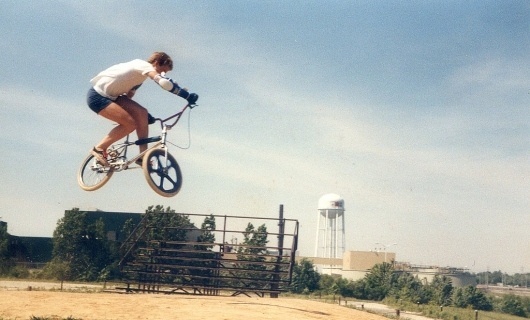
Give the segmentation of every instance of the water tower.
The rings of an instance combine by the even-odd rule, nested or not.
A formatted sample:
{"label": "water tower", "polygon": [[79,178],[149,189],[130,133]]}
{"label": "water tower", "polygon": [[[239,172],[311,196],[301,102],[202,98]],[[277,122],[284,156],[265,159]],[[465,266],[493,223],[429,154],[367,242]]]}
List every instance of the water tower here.
{"label": "water tower", "polygon": [[316,242],[315,257],[332,258],[342,258],[345,248],[345,236],[344,201],[338,194],[326,194],[319,199],[318,206],[318,216]]}

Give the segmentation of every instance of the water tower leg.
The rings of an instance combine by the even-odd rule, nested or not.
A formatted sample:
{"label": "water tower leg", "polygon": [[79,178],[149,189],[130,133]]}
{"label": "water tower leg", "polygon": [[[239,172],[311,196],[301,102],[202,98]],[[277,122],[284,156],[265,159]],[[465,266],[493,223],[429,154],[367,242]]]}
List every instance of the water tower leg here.
{"label": "water tower leg", "polygon": [[317,223],[316,237],[315,248],[315,257],[318,257],[318,252],[320,241],[320,218],[321,216],[319,212]]}
{"label": "water tower leg", "polygon": [[341,258],[343,257],[345,250],[345,215],[343,212],[342,217],[342,247]]}

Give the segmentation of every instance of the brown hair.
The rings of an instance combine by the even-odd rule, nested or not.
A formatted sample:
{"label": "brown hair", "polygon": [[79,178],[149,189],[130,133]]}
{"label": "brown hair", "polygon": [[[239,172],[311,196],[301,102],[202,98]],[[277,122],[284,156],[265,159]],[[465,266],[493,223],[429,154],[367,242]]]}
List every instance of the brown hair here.
{"label": "brown hair", "polygon": [[173,67],[173,62],[171,58],[166,53],[162,52],[155,52],[149,57],[150,58],[146,61],[152,64],[156,63],[160,66],[168,66],[172,71]]}

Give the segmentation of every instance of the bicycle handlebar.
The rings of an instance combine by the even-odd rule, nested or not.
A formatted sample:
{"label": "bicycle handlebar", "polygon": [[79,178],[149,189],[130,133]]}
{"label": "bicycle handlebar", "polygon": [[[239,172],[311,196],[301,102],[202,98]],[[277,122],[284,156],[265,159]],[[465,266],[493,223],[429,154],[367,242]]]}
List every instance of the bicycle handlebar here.
{"label": "bicycle handlebar", "polygon": [[165,119],[157,118],[155,118],[155,122],[158,121],[160,122],[161,128],[163,128],[165,122],[166,122],[176,117],[175,121],[170,125],[167,125],[168,128],[172,128],[180,119],[185,110],[189,108],[192,109],[198,105],[196,104],[192,104],[188,103],[177,113]]}

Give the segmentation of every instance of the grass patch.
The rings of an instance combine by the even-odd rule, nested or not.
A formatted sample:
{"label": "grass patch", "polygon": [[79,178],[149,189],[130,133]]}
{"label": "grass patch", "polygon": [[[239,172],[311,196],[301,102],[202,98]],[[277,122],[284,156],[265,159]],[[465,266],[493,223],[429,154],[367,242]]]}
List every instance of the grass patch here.
{"label": "grass patch", "polygon": [[479,310],[477,311],[470,308],[460,308],[449,306],[441,306],[414,304],[412,303],[396,302],[389,299],[381,302],[397,309],[399,308],[402,312],[409,312],[418,313],[430,318],[446,320],[474,320],[479,319],[512,320],[516,320],[529,319],[527,318],[496,312]]}

